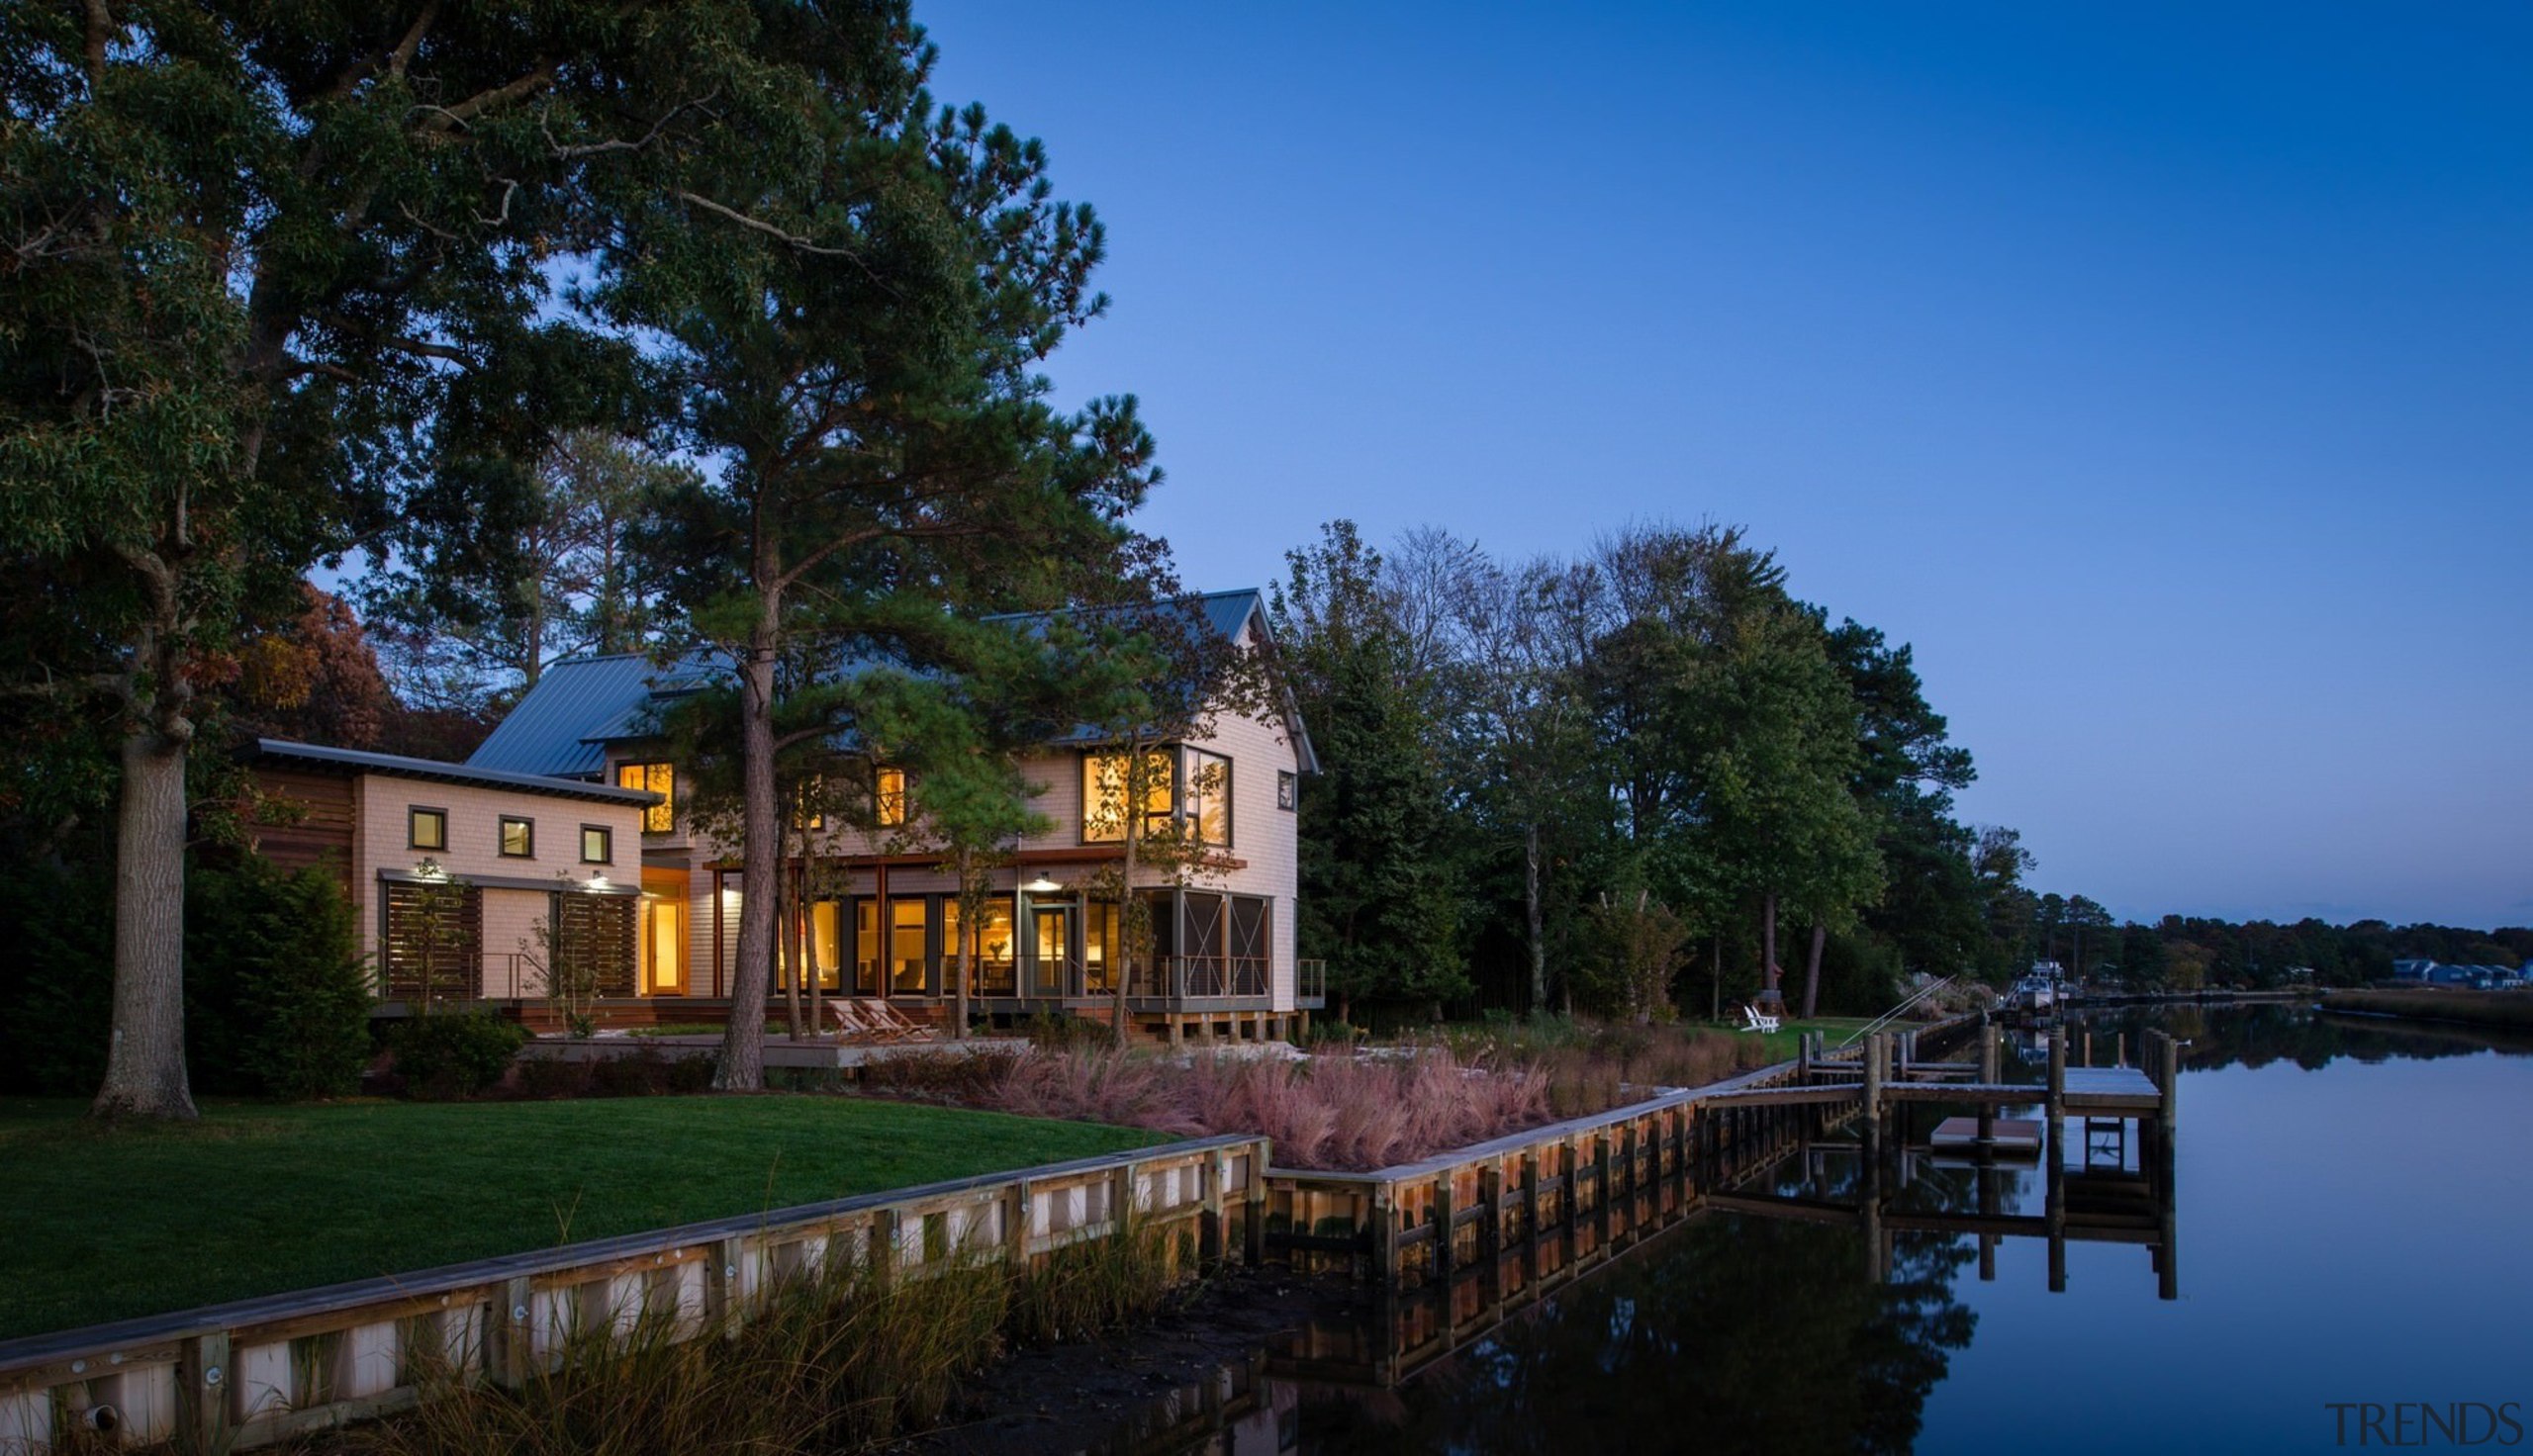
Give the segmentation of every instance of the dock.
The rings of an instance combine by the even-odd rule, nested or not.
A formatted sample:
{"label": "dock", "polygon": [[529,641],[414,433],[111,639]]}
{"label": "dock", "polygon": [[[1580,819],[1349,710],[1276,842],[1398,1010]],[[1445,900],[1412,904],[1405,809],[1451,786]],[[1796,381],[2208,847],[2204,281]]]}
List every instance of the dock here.
{"label": "dock", "polygon": [[[2044,1079],[2039,1084],[2004,1081],[1999,1028],[1991,1021],[1978,1027],[1976,1062],[1923,1058],[1914,1033],[1877,1034],[1850,1047],[1829,1048],[1807,1036],[1795,1077],[1781,1085],[1728,1091],[1711,1100],[1712,1108],[1804,1108],[1855,1123],[1864,1166],[1857,1200],[1843,1203],[1744,1192],[1710,1194],[1708,1206],[1736,1213],[1863,1228],[1873,1277],[1888,1277],[1894,1234],[1978,1236],[1983,1279],[1994,1277],[1996,1240],[2023,1236],[2047,1240],[2049,1290],[2066,1289],[2066,1246],[2071,1242],[2117,1242],[2147,1247],[2161,1299],[2178,1298],[2172,1152],[2181,1046],[2165,1034],[2149,1031],[2137,1044],[2141,1065],[2130,1065],[2125,1036],[2109,1047],[2111,1065],[2093,1065],[2097,1045],[2090,1034],[2081,1043],[2082,1065],[2069,1066],[2070,1045],[2063,1029],[2047,1033]],[[1977,1212],[1915,1213],[1894,1197],[1926,1168],[1966,1162],[1980,1181]],[[2040,1157],[2047,1182],[2044,1214],[2005,1215],[1994,1208],[1992,1172],[2000,1159]],[[1960,1109],[1925,1127],[1924,1109]]]}

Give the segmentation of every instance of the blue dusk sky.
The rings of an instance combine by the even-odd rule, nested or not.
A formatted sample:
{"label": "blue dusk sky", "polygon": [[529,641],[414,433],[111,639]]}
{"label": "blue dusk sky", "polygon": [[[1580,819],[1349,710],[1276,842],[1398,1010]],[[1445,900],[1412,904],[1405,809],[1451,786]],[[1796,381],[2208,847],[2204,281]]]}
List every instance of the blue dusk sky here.
{"label": "blue dusk sky", "polygon": [[943,54],[938,89],[1047,140],[1060,195],[1093,202],[1109,227],[1112,310],[1054,360],[1062,396],[1140,395],[1171,477],[1148,513],[1194,585],[1265,585],[1324,519],[1351,515],[1373,540],[1440,523],[1507,556],[1575,551],[1630,518],[1738,522],[1779,552],[1798,593],[1914,644],[1930,697],[1980,765],[1964,817],[2021,828],[2044,887],[2091,894],[2120,913],[2533,923],[2533,10],[2519,5],[1095,5],[917,0]]}

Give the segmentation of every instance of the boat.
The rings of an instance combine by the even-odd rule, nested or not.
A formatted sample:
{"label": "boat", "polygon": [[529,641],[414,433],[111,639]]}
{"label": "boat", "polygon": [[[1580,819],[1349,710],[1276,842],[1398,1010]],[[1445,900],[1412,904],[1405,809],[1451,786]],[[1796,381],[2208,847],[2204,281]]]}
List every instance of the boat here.
{"label": "boat", "polygon": [[2055,962],[2042,961],[2035,963],[2029,972],[2016,982],[2011,991],[2011,1004],[2017,1010],[2040,1012],[2052,1010],[2060,997],[2060,980],[2063,973]]}

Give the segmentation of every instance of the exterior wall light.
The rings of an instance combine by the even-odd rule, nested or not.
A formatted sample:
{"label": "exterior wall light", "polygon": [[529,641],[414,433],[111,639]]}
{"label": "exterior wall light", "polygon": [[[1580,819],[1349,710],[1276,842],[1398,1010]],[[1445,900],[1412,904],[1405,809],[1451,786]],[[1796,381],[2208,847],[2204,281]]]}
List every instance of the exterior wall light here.
{"label": "exterior wall light", "polygon": [[1030,881],[1020,886],[1022,890],[1034,895],[1052,894],[1065,888],[1041,872]]}

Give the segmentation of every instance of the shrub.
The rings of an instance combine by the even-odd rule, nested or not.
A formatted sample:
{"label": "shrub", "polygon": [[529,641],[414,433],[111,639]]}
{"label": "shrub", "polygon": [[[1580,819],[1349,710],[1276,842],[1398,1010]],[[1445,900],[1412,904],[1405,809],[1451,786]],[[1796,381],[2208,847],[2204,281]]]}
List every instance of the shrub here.
{"label": "shrub", "polygon": [[442,1011],[413,1017],[398,1023],[388,1038],[398,1073],[405,1079],[409,1095],[440,1099],[471,1096],[499,1082],[529,1035],[524,1029],[487,1010]]}
{"label": "shrub", "polygon": [[519,1059],[515,1089],[521,1098],[541,1100],[582,1096],[591,1090],[596,1080],[591,1064],[560,1057],[539,1056]]}
{"label": "shrub", "polygon": [[[354,1090],[370,1052],[368,982],[356,957],[353,914],[335,878],[319,870],[285,873],[264,861],[197,859],[188,864],[185,948],[185,991],[189,1073],[197,1091],[298,1098],[339,1095]],[[89,1096],[102,1078],[111,1021],[113,916],[110,878],[103,872],[16,863],[0,872],[0,913],[13,930],[12,955],[0,958],[0,1090],[54,1096]]]}
{"label": "shrub", "polygon": [[191,1070],[197,1090],[259,1095],[297,1100],[354,1093],[371,1054],[369,984],[358,954],[353,910],[336,877],[316,868],[287,873],[261,859],[246,858],[225,865],[196,864],[188,878],[185,968]]}

